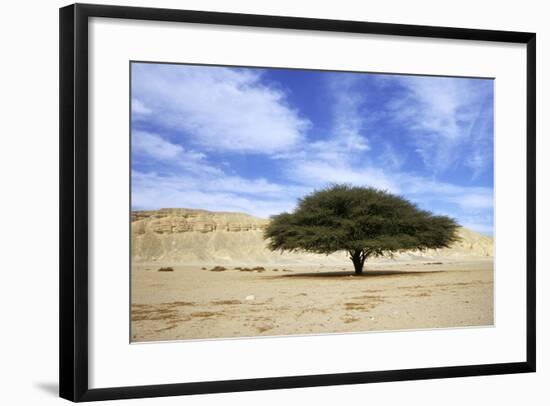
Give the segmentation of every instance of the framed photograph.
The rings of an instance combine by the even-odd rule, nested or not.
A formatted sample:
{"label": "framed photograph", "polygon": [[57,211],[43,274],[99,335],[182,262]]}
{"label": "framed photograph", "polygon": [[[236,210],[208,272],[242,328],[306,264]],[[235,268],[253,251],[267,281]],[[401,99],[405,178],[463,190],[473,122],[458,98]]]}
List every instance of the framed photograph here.
{"label": "framed photograph", "polygon": [[535,33],[531,33],[195,11],[76,4],[60,9],[60,396],[73,401],[86,401],[517,373],[535,371]]}

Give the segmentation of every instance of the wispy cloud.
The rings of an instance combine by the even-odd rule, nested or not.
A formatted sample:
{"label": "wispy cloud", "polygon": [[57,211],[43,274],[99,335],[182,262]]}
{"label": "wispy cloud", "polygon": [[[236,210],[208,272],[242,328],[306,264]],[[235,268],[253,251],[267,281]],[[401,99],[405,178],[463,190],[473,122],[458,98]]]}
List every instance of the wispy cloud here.
{"label": "wispy cloud", "polygon": [[301,196],[299,192],[290,190],[280,185],[274,185],[264,180],[249,181],[238,177],[203,177],[199,179],[190,175],[163,175],[153,172],[142,172],[134,170],[132,174],[132,208],[137,209],[154,209],[179,207],[203,209],[215,211],[230,211],[243,212],[265,218],[273,214],[292,209],[296,202],[296,196]]}
{"label": "wispy cloud", "polygon": [[307,193],[307,189],[303,187],[273,183],[262,177],[247,178],[226,172],[221,164],[216,165],[208,161],[206,154],[186,149],[165,139],[156,133],[134,130],[132,134],[132,146],[133,168],[143,166],[143,169],[132,169],[132,206],[137,209],[141,208],[156,209],[166,207],[184,207],[231,211],[243,211],[258,216],[265,217],[293,206],[297,197]]}
{"label": "wispy cloud", "polygon": [[295,180],[295,182],[309,186],[315,189],[322,188],[328,184],[339,183],[346,183],[363,186],[369,186],[390,191],[396,193],[400,193],[400,187],[393,178],[379,168],[371,167],[363,167],[357,168],[343,163],[339,163],[316,160],[301,160],[290,163],[287,170],[288,177]]}
{"label": "wispy cloud", "polygon": [[385,80],[401,86],[404,91],[397,97],[388,102],[386,106],[391,118],[410,130],[409,136],[427,166],[433,170],[442,172],[458,164],[469,166],[476,174],[491,164],[492,160],[488,158],[492,152],[492,102],[493,82],[486,80],[482,81],[475,79],[410,76],[385,76]]}
{"label": "wispy cloud", "polygon": [[328,84],[333,104],[332,108],[333,112],[333,127],[331,140],[327,146],[338,148],[347,152],[352,151],[365,151],[370,149],[367,138],[364,134],[364,125],[368,115],[361,111],[362,105],[364,102],[365,94],[358,91],[357,85],[360,80],[357,75],[347,74],[340,74],[337,80],[331,79]]}
{"label": "wispy cloud", "polygon": [[136,98],[133,98],[131,102],[132,113],[134,116],[134,118],[142,116],[146,116],[150,114],[152,111],[150,108],[146,107],[144,103],[140,100]]}
{"label": "wispy cloud", "polygon": [[261,73],[251,70],[173,65],[135,64],[132,67],[132,94],[138,102],[137,110],[142,112],[145,108],[152,112],[149,116],[150,123],[172,130],[176,136],[182,138],[189,137],[188,141],[207,150],[241,152],[251,152],[265,154],[288,150],[303,139],[310,123],[287,105],[283,92],[261,82]]}
{"label": "wispy cloud", "polygon": [[405,157],[401,154],[389,143],[386,143],[381,146],[381,151],[378,156],[377,160],[382,167],[394,171],[399,170],[403,165],[405,161]]}
{"label": "wispy cloud", "polygon": [[146,155],[151,158],[156,159],[173,159],[184,153],[184,150],[182,146],[166,141],[159,136],[148,132],[140,131],[134,131],[132,134],[132,144],[133,152],[137,155]]}
{"label": "wispy cloud", "polygon": [[458,218],[468,213],[479,213],[488,210],[492,210],[493,204],[493,189],[489,187],[467,186],[461,186],[446,182],[437,181],[429,178],[400,171],[394,171],[373,166],[366,166],[357,168],[318,161],[299,161],[291,165],[288,176],[296,181],[308,186],[312,189],[318,189],[333,183],[348,183],[356,185],[374,187],[398,194],[412,200],[425,209],[432,210],[436,207],[445,208],[450,212],[455,212],[454,216]]}
{"label": "wispy cloud", "polygon": [[183,170],[196,174],[207,174],[211,176],[219,176],[223,172],[207,162],[206,154],[192,150],[184,149],[181,145],[168,141],[158,134],[139,130],[132,130],[132,156],[135,163],[145,163],[177,168],[176,171]]}

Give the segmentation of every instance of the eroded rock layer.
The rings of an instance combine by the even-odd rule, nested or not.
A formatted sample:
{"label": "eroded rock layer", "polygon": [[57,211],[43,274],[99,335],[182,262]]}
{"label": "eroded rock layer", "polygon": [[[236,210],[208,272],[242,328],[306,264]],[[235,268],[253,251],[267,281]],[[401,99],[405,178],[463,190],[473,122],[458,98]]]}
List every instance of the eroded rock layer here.
{"label": "eroded rock layer", "polygon": [[[304,253],[282,253],[268,251],[262,232],[270,220],[258,218],[244,213],[216,212],[192,209],[161,209],[153,211],[132,211],[132,259],[137,262],[148,262],[192,264],[204,263],[209,264],[286,264],[330,264],[343,263],[347,265],[349,261],[343,253],[337,253],[329,256]],[[398,259],[410,260],[436,258],[449,258],[453,259],[468,258],[493,257],[493,239],[462,227],[459,231],[461,239],[448,249],[430,250],[423,252],[407,252],[397,255]]]}

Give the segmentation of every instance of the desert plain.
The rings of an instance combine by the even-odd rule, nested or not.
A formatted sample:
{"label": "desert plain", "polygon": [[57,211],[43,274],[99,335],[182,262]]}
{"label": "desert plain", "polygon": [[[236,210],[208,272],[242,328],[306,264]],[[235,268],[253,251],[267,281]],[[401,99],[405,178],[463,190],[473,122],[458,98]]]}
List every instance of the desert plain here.
{"label": "desert plain", "polygon": [[266,221],[241,213],[222,213],[185,209],[164,209],[158,211],[134,212],[132,218],[131,316],[131,342],[137,342],[342,333],[375,331],[490,326],[494,322],[493,293],[493,240],[467,229],[460,229],[461,240],[448,249],[424,252],[406,252],[391,258],[380,258],[367,261],[363,275],[354,275],[352,262],[340,253],[327,256],[301,253],[287,254],[273,253],[267,250],[262,235]]}

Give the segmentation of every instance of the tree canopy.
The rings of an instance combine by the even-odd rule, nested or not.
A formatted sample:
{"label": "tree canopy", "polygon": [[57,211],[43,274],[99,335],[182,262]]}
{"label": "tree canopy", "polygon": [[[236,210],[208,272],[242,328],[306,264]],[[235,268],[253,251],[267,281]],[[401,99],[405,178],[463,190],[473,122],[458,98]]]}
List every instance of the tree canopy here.
{"label": "tree canopy", "polygon": [[271,217],[271,221],[264,233],[264,238],[268,239],[268,248],[272,250],[291,251],[305,251],[327,255],[339,251],[346,251],[353,262],[356,274],[362,273],[364,263],[368,257],[375,257],[407,250],[422,250],[449,247],[458,238],[456,232],[459,226],[454,220],[446,216],[435,215],[427,211],[419,209],[416,205],[401,197],[375,188],[344,185],[335,185],[312,193],[299,200],[297,208],[291,213],[283,213]]}

